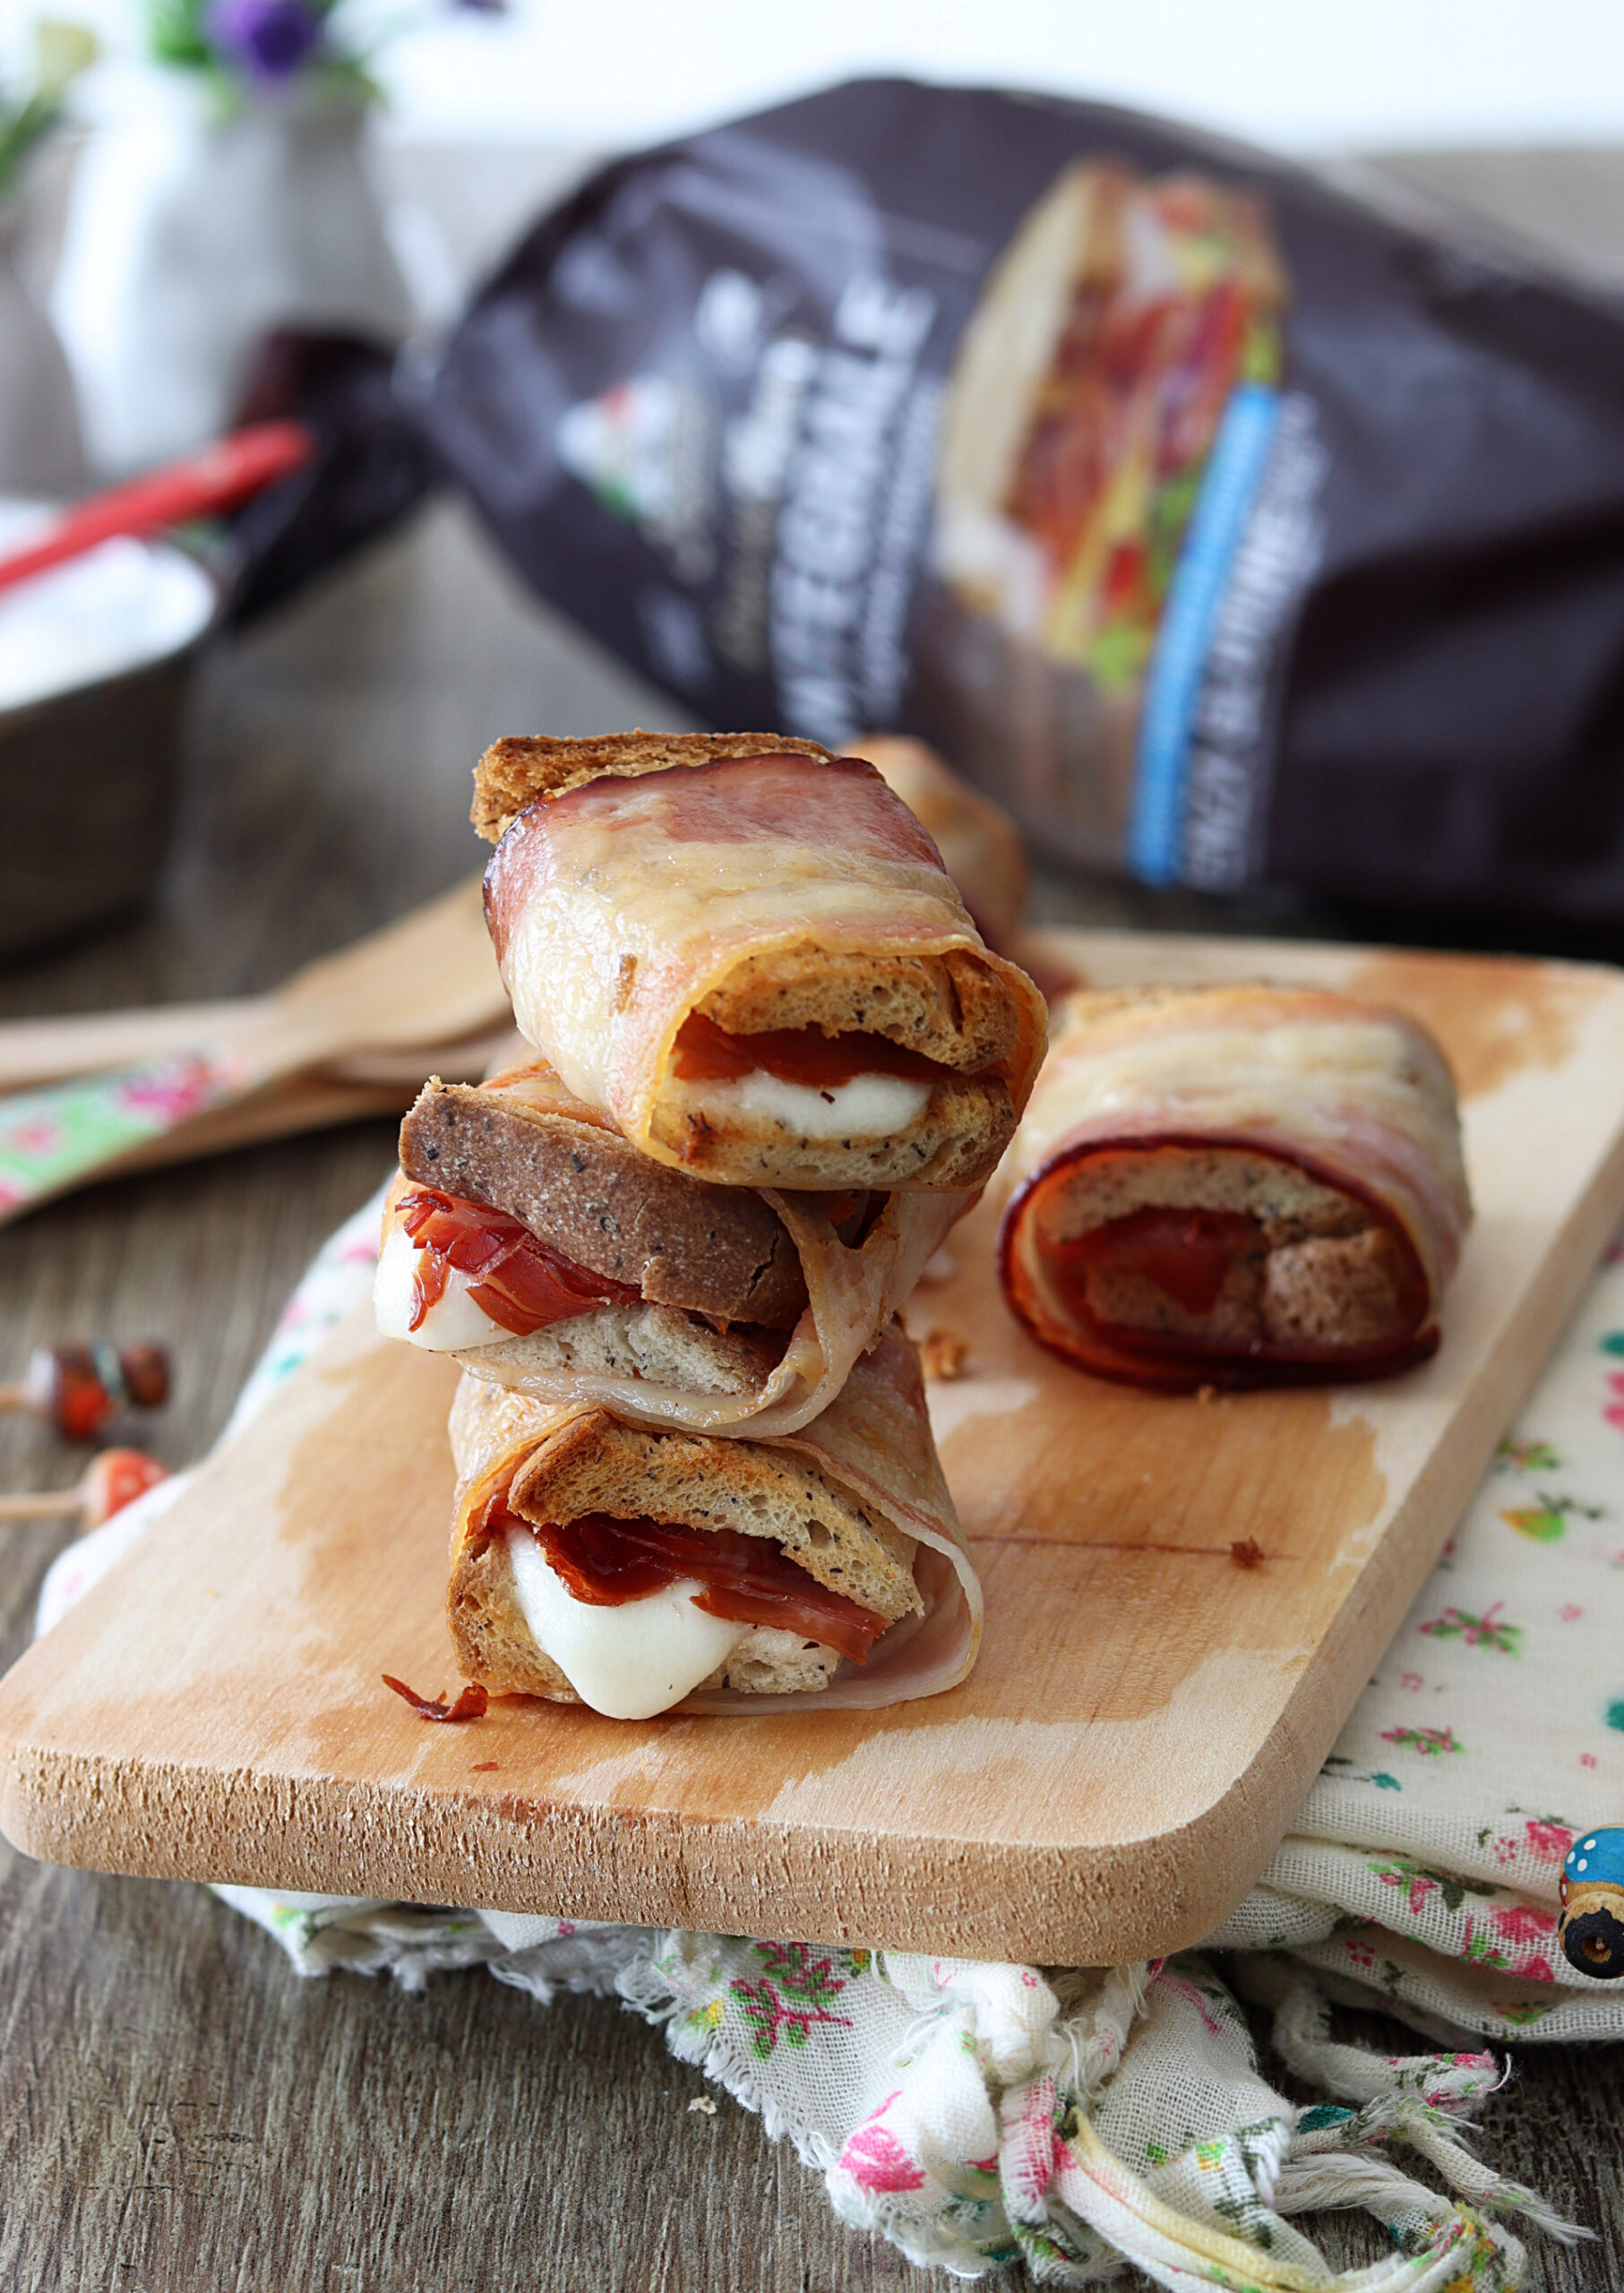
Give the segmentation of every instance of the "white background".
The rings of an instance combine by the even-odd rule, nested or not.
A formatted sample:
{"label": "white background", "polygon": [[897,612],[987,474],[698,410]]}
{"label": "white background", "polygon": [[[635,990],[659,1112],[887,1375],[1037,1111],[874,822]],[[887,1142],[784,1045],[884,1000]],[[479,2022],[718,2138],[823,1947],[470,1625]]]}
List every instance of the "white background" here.
{"label": "white background", "polygon": [[[898,71],[941,79],[1035,86],[1127,101],[1296,150],[1624,140],[1624,0],[516,0],[506,21],[454,14],[443,0],[345,0],[358,16],[417,24],[390,43],[378,69],[391,94],[392,131],[410,137],[590,148],[641,142],[856,72]],[[92,21],[127,50],[141,0],[54,0],[40,12]],[[36,0],[0,0],[0,23],[13,47]]]}

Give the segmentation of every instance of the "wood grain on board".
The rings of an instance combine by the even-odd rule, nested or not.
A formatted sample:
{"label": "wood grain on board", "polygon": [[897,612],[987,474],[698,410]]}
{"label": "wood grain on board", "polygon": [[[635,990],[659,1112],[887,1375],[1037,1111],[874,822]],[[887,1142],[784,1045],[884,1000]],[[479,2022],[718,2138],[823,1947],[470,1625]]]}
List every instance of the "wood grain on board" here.
{"label": "wood grain on board", "polygon": [[987,1589],[987,1634],[976,1674],[952,1695],[887,1712],[629,1723],[514,1698],[465,1727],[428,1726],[380,1685],[386,1670],[430,1693],[455,1684],[442,1611],[451,1474],[443,1427],[455,1372],[445,1361],[378,1339],[357,1315],[118,1568],[0,1687],[0,1822],[15,1842],[44,1859],[109,1869],[876,1944],[1047,1962],[1116,1962],[1197,1940],[1241,1897],[1275,1846],[1542,1361],[1624,1200],[1624,978],[1597,967],[1096,932],[1051,936],[1048,952],[1099,983],[1267,975],[1341,984],[1420,1012],[1459,1067],[1478,1218],[1445,1308],[1443,1348],[1426,1368],[1383,1385],[1207,1399],[1142,1396],[1084,1378],[1032,1348],[1002,1310],[981,1213],[949,1245],[958,1271],[917,1293],[909,1322],[966,1344],[965,1374],[932,1390],[941,1456]]}

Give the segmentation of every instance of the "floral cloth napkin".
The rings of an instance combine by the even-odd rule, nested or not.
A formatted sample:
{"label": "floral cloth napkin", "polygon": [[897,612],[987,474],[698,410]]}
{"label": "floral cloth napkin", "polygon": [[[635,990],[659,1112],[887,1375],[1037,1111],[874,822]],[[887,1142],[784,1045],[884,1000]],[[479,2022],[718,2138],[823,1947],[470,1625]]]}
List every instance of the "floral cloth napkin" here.
{"label": "floral cloth napkin", "polygon": [[[1624,2037],[1624,1988],[1576,1973],[1554,1948],[1561,1861],[1577,1829],[1624,1818],[1624,1250],[1615,1245],[1524,1413],[1347,1725],[1293,1828],[1250,1894],[1199,1954],[1129,1969],[1061,1971],[220,1886],[218,1894],[273,1935],[302,1974],[388,1971],[409,1989],[446,1971],[478,1965],[545,2005],[561,1988],[614,1995],[666,2031],[668,2044],[791,2140],[852,2224],[881,2231],[913,2259],[970,2277],[1019,2259],[1035,2284],[1089,2286],[1134,2263],[1164,2286],[1454,2293],[1518,2284],[1524,2260],[1509,2217],[1570,2237],[1537,2198],[1477,2161],[1462,2126],[1503,2074],[1478,2040]],[[330,1240],[295,1295],[227,1430],[229,1438],[365,1290],[379,1218],[374,1201]],[[47,1578],[39,1625],[45,1630],[185,1485],[177,1475],[65,1552]],[[1372,2211],[1392,2233],[1392,2254],[1355,2272],[1337,2272],[1289,2217],[1345,2205]],[[1330,2040],[1330,2000],[1385,2005],[1443,2049],[1392,2058]],[[1292,2072],[1334,2100],[1300,2108],[1262,2076],[1237,1990],[1271,2007],[1275,2048]]]}

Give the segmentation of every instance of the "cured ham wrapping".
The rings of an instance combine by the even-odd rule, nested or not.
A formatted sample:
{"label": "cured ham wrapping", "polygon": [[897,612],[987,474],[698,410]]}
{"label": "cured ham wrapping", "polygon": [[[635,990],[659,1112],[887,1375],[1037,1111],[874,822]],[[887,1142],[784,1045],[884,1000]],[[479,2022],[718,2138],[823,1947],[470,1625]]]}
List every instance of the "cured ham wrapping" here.
{"label": "cured ham wrapping", "polygon": [[1010,1307],[1040,1343],[1082,1368],[1108,1378],[1173,1391],[1388,1375],[1426,1359],[1439,1345],[1438,1310],[1471,1214],[1453,1082],[1437,1043],[1413,1018],[1320,991],[1241,986],[1072,996],[1061,1009],[1052,1053],[999,1184],[1006,1203],[999,1240],[1001,1281]]}
{"label": "cured ham wrapping", "polygon": [[1020,833],[1010,815],[954,770],[925,743],[900,735],[864,734],[854,751],[872,763],[931,836],[986,945],[1001,952],[1012,952],[1022,925],[1029,889],[1026,854]]}
{"label": "cured ham wrapping", "polygon": [[869,763],[755,736],[633,737],[613,743],[503,741],[477,774],[476,824],[501,837],[486,874],[486,918],[520,1026],[579,1099],[607,1117],[640,1151],[668,1165],[727,1184],[970,1189],[984,1182],[1011,1135],[1043,1054],[1046,1012],[1026,974],[984,945],[928,834]]}
{"label": "cured ham wrapping", "polygon": [[[815,1422],[787,1437],[722,1442],[630,1427],[585,1399],[550,1405],[463,1377],[450,1421],[459,1480],[451,1532],[448,1615],[462,1673],[493,1690],[589,1700],[526,1623],[507,1542],[516,1534],[536,1541],[579,1610],[614,1619],[664,1583],[692,1583],[700,1607],[743,1628],[736,1648],[672,1708],[693,1713],[881,1706],[945,1691],[968,1675],[980,1643],[982,1595],[932,1443],[916,1353],[894,1323]],[[779,1687],[805,1674],[815,1685]]]}

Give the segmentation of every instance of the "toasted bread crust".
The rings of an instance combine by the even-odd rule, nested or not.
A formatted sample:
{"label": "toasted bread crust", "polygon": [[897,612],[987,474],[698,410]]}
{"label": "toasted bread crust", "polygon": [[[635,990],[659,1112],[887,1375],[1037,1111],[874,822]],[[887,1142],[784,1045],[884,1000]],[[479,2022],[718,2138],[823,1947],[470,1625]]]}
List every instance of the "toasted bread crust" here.
{"label": "toasted bread crust", "polygon": [[984,1183],[1014,1134],[1018,1117],[1008,1084],[993,1077],[951,1075],[932,1087],[924,1111],[904,1130],[874,1138],[798,1138],[788,1127],[762,1120],[749,1135],[736,1125],[720,1129],[705,1108],[702,1086],[688,1086],[693,1096],[684,1099],[681,1084],[670,1087],[654,1109],[651,1137],[696,1175],[725,1171],[731,1184],[812,1190],[915,1188],[967,1190]]}
{"label": "toasted bread crust", "polygon": [[539,798],[553,799],[597,777],[638,777],[677,767],[700,766],[717,759],[773,753],[802,754],[827,762],[832,753],[812,742],[761,733],[678,734],[635,731],[630,734],[576,739],[512,735],[497,740],[483,755],[475,769],[475,796],[470,816],[475,829],[488,841],[497,843],[511,821]]}
{"label": "toasted bread crust", "polygon": [[1062,1195],[1044,1215],[1044,1231],[1053,1240],[1063,1240],[1151,1207],[1239,1212],[1259,1219],[1269,1249],[1312,1236],[1349,1234],[1370,1224],[1370,1208],[1301,1166],[1276,1156],[1224,1144],[1160,1146],[1104,1147],[1079,1162]]}
{"label": "toasted bread crust", "polygon": [[1002,981],[969,949],[950,949],[940,956],[891,956],[882,959],[865,953],[823,949],[811,940],[740,960],[696,1007],[702,1015],[737,1035],[816,1025],[828,1035],[868,1032],[886,1037],[953,1069],[981,1075],[1010,1060],[1015,1052],[1019,1024],[1016,1006]]}
{"label": "toasted bread crust", "polygon": [[655,1517],[708,1530],[731,1530],[772,1540],[817,1582],[890,1620],[923,1606],[913,1576],[915,1541],[844,1486],[799,1456],[768,1445],[634,1427],[597,1409],[572,1420],[515,1475],[509,1500],[514,1512],[540,1523],[564,1522],[596,1512],[619,1518]]}
{"label": "toasted bread crust", "polygon": [[574,1262],[614,1280],[637,1284],[650,1302],[775,1328],[792,1327],[807,1302],[805,1284],[794,1243],[779,1219],[755,1191],[704,1183],[642,1155],[618,1133],[477,1086],[447,1085],[433,1078],[401,1123],[400,1162],[409,1179],[504,1211]]}

